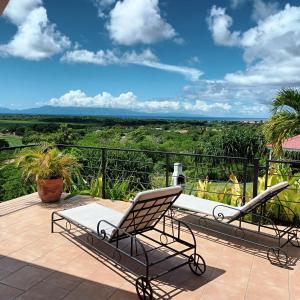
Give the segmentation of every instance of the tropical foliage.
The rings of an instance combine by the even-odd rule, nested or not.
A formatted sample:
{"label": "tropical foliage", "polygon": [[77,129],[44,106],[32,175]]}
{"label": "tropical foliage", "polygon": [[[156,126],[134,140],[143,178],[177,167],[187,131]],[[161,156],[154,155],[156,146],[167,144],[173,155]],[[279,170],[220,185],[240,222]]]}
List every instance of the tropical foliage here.
{"label": "tropical foliage", "polygon": [[[281,215],[286,214],[291,217],[288,209],[290,209],[294,212],[300,217],[300,173],[295,173],[291,167],[284,164],[280,164],[276,163],[271,166],[268,176],[264,175],[258,178],[259,185],[258,186],[258,192],[262,192],[265,188],[265,184],[269,187],[281,182],[286,181],[289,183],[289,187],[283,191],[269,203],[269,209],[271,214],[275,216],[279,214]],[[287,209],[283,208],[287,206]]]}
{"label": "tropical foliage", "polygon": [[[184,167],[184,172],[187,177],[186,193],[196,194],[201,197],[233,205],[240,205],[243,188],[242,182],[247,181],[246,200],[250,199],[252,192],[253,169],[247,167],[246,174],[244,161],[225,158],[220,160],[220,156],[233,156],[246,157],[250,163],[253,158],[260,158],[260,166],[265,166],[266,157],[265,146],[266,142],[262,129],[269,130],[268,140],[279,131],[280,127],[289,126],[289,122],[277,126],[275,121],[271,128],[260,123],[192,121],[146,120],[82,117],[1,116],[0,129],[3,138],[13,146],[11,139],[19,139],[25,145],[42,141],[61,144],[75,144],[84,147],[70,147],[60,151],[56,149],[49,151],[40,150],[33,155],[32,149],[22,150],[16,149],[0,150],[0,161],[2,165],[0,172],[0,200],[8,200],[33,191],[35,186],[32,182],[38,178],[46,176],[55,177],[55,167],[51,165],[52,172],[46,168],[34,175],[36,166],[41,163],[41,156],[47,155],[70,156],[72,163],[68,167],[71,183],[67,190],[71,195],[80,194],[102,197],[103,184],[105,183],[106,198],[115,199],[130,199],[137,191],[161,187],[171,183],[174,162],[181,162]],[[285,116],[290,114],[291,120],[297,117],[297,110],[294,90],[282,93],[278,99],[295,99],[289,102],[277,101],[274,105],[274,114],[281,113]],[[299,202],[297,180],[292,183],[293,188],[281,194],[283,201]],[[282,166],[279,174],[269,174],[268,185],[284,179]],[[101,149],[87,146],[114,148],[129,148],[137,150],[136,152],[128,151],[110,150],[104,153]],[[13,160],[17,155],[20,163],[7,166],[2,163]],[[294,129],[284,131],[291,135],[297,132],[297,126],[293,123]],[[25,184],[20,184],[22,175],[31,180]],[[32,166],[32,170],[26,174],[26,164],[21,168],[25,162]],[[185,152],[201,154],[198,157],[184,155]],[[266,179],[261,172],[261,183]],[[294,167],[288,172],[296,174]],[[259,192],[265,187],[260,183]],[[164,151],[177,152],[168,155]],[[162,152],[152,152],[148,150],[157,150]],[[78,165],[83,166],[79,170]]]}
{"label": "tropical foliage", "polygon": [[272,103],[273,107],[273,114],[269,120],[265,124],[264,128],[264,132],[266,136],[267,141],[273,145],[273,151],[274,155],[278,157],[282,156],[283,152],[282,148],[282,144],[285,139],[290,137],[300,132],[300,91],[296,89],[290,88],[280,90]]}
{"label": "tropical foliage", "polygon": [[[269,187],[281,182],[286,181],[289,183],[289,187],[280,193],[270,201],[268,201],[266,209],[266,215],[272,217],[272,219],[282,219],[292,221],[293,216],[290,211],[291,210],[300,217],[300,173],[295,173],[293,169],[288,165],[275,163],[269,169],[268,175],[264,174],[263,176],[258,177],[258,194],[264,191],[266,186]],[[216,185],[214,182],[210,182],[207,178],[198,181],[196,196],[202,198],[236,206],[241,205],[243,190],[242,184],[237,179],[235,175],[231,173],[228,182]],[[246,199],[251,200],[251,190],[247,189],[245,192]]]}
{"label": "tropical foliage", "polygon": [[241,205],[243,191],[240,183],[237,178],[234,174],[230,174],[228,181],[221,184],[215,183],[209,181],[208,176],[203,180],[199,180],[197,186],[196,191],[196,196],[200,198],[207,199],[223,203],[234,206]]}
{"label": "tropical foliage", "polygon": [[16,167],[21,169],[23,178],[27,181],[36,182],[41,179],[48,179],[63,178],[67,186],[70,186],[72,181],[72,175],[73,171],[79,168],[80,166],[74,156],[62,152],[55,147],[50,146],[46,145],[41,146],[32,148],[26,148],[19,152],[16,157],[13,161],[15,163]]}

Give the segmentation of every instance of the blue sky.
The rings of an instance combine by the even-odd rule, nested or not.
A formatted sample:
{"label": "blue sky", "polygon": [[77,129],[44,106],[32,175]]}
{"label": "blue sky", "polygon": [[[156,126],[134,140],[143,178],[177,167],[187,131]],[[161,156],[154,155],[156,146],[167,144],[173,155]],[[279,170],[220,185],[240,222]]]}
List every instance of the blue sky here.
{"label": "blue sky", "polygon": [[300,80],[300,1],[250,0],[225,0],[221,1],[201,0],[122,0],[11,0],[0,20],[0,106],[22,108],[45,105],[122,108],[146,112],[190,113],[197,115],[249,117],[263,117],[269,114],[271,99],[279,88],[286,87],[298,87]]}

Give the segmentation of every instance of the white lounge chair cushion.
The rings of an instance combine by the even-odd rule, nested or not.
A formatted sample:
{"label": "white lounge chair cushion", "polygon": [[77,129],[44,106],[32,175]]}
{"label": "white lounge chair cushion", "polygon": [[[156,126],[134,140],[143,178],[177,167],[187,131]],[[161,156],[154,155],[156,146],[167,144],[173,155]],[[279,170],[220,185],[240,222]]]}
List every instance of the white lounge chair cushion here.
{"label": "white lounge chair cushion", "polygon": [[[169,187],[167,188],[157,189],[138,193],[128,210],[123,214],[99,204],[89,204],[66,210],[59,212],[61,216],[85,227],[97,234],[97,227],[100,220],[104,220],[114,225],[116,227],[110,226],[102,221],[98,231],[105,230],[109,240],[113,238],[116,231],[115,228],[121,229],[129,233],[148,228],[155,222],[162,217],[177,196],[182,191],[182,187]],[[140,202],[146,200],[146,202]]]}
{"label": "white lounge chair cushion", "polygon": [[[59,214],[65,218],[70,220],[85,227],[93,232],[97,234],[97,225],[100,220],[105,220],[110,223],[116,226],[119,224],[121,219],[123,218],[124,214],[118,212],[112,209],[106,207],[100,204],[93,203],[73,208],[59,212]],[[111,236],[115,228],[111,226],[104,222],[101,222],[101,227],[100,225],[99,230],[105,230],[108,237]]]}
{"label": "white lounge chair cushion", "polygon": [[275,194],[279,191],[288,187],[288,182],[284,182],[286,181],[282,182],[281,182],[268,188],[264,191],[245,204],[245,205],[241,207],[241,210],[244,212],[250,211],[253,207],[255,205],[262,201],[271,194]]}
{"label": "white lounge chair cushion", "polygon": [[[191,195],[181,194],[177,200],[175,202],[173,206],[178,208],[187,210],[192,211],[206,215],[213,216],[213,212],[216,217],[220,212],[224,217],[225,218],[234,218],[238,215],[240,214],[240,209],[239,207],[235,207],[214,201],[209,200],[196,197]],[[217,207],[216,209],[214,208]]]}
{"label": "white lounge chair cushion", "polygon": [[207,215],[218,217],[218,214],[220,214],[225,218],[229,219],[233,219],[237,217],[241,212],[248,212],[252,210],[254,206],[262,202],[271,195],[274,195],[280,191],[288,187],[288,182],[281,182],[267,189],[248,202],[244,205],[240,207],[236,207],[213,201],[196,197],[194,196],[182,194],[179,197],[175,202],[173,206],[179,208],[200,213]]}

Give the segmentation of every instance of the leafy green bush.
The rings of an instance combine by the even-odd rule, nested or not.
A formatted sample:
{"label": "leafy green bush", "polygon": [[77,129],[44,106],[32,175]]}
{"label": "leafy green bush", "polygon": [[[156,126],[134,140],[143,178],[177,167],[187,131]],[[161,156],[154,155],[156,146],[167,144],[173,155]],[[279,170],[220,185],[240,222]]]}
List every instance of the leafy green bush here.
{"label": "leafy green bush", "polygon": [[[267,186],[269,187],[281,182],[286,181],[289,183],[289,187],[280,193],[271,200],[267,202],[266,207],[265,214],[273,219],[277,219],[280,221],[287,221],[291,222],[293,217],[289,210],[291,210],[300,217],[300,173],[293,173],[293,169],[289,166],[285,164],[276,164],[271,165],[267,180]],[[223,183],[215,183],[208,180],[208,176],[205,180],[199,180],[197,184],[197,189],[196,196],[202,198],[236,206],[241,204],[242,194],[242,186],[237,179],[235,175],[231,174],[228,181]],[[265,189],[266,175],[258,177],[258,193],[262,193]],[[249,191],[246,191],[246,198],[251,199]]]}
{"label": "leafy green bush", "polygon": [[211,200],[223,203],[230,205],[236,206],[241,204],[242,196],[242,189],[240,184],[238,180],[234,174],[231,174],[228,181],[223,183],[218,183],[210,182],[207,177],[203,180],[199,180],[197,184],[197,189],[196,196],[202,198]]}
{"label": "leafy green bush", "polygon": [[[277,195],[273,200],[268,202],[267,206],[267,210],[269,214],[279,219],[285,215],[291,218],[289,212],[289,208],[299,216],[300,216],[300,173],[293,173],[292,169],[288,164],[275,163],[270,167],[270,171],[267,178],[267,186],[269,187],[281,182],[286,181],[289,183],[289,187]],[[266,175],[265,175],[258,178],[259,181],[258,190],[259,193],[264,191],[265,187]],[[284,206],[289,207],[285,210]]]}
{"label": "leafy green bush", "polygon": [[106,196],[108,199],[117,200],[129,200],[135,193],[130,187],[131,183],[130,180],[117,180],[109,186],[108,186],[106,190]]}

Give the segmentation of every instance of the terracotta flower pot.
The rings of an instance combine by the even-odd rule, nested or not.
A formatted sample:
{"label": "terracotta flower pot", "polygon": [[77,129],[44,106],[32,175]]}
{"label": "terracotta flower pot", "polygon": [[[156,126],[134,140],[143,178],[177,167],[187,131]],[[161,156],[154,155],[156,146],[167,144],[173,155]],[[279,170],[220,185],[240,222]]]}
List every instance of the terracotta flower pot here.
{"label": "terracotta flower pot", "polygon": [[41,200],[46,203],[59,201],[61,197],[63,190],[63,181],[62,177],[57,179],[47,179],[39,180],[37,183],[37,188],[38,194]]}

